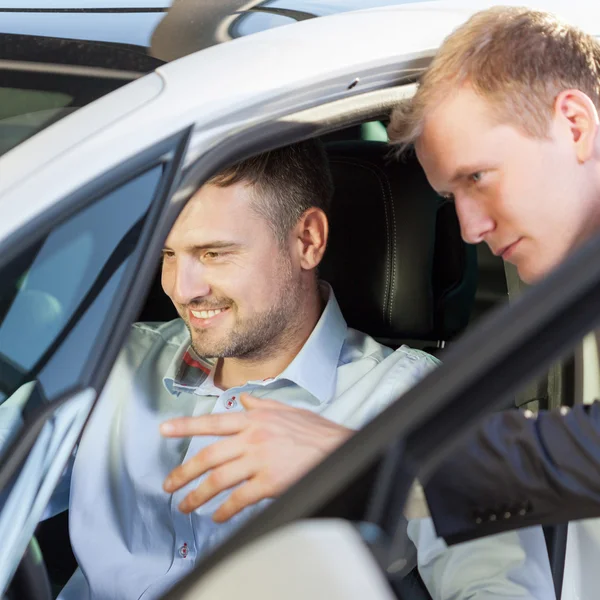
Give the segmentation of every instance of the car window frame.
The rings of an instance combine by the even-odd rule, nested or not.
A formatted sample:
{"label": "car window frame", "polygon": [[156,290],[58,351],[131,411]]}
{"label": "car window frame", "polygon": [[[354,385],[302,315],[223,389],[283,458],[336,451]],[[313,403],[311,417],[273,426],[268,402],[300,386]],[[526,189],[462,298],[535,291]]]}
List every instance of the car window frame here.
{"label": "car window frame", "polygon": [[25,247],[30,246],[46,236],[58,225],[66,221],[104,196],[155,166],[163,164],[165,169],[152,201],[135,249],[123,275],[123,283],[113,301],[113,305],[107,315],[113,325],[110,332],[106,332],[103,339],[95,340],[86,365],[77,384],[67,389],[50,403],[35,410],[26,418],[21,434],[9,444],[0,459],[0,491],[6,487],[24,463],[40,432],[54,411],[77,393],[87,389],[95,390],[98,398],[137,313],[141,307],[155,271],[155,261],[146,260],[146,248],[156,243],[157,225],[168,208],[171,197],[178,185],[181,174],[181,166],[188,145],[191,129],[187,128],[182,131],[159,142],[120,165],[107,171],[74,191],[0,242],[0,270],[19,256]]}

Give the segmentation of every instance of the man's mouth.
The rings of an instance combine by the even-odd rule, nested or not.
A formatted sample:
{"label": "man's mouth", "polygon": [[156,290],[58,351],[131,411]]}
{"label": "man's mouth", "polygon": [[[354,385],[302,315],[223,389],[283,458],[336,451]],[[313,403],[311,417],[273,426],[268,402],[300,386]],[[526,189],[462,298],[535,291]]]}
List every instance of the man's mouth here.
{"label": "man's mouth", "polygon": [[229,307],[198,310],[188,308],[188,317],[191,326],[198,328],[206,328],[218,323],[229,310]]}
{"label": "man's mouth", "polygon": [[494,252],[495,255],[501,257],[504,261],[509,261],[511,256],[521,240],[520,238],[511,244],[501,248]]}
{"label": "man's mouth", "polygon": [[199,318],[205,319],[213,317],[227,309],[223,308],[221,309],[217,309],[203,310],[197,311],[190,309],[190,311],[194,317]]}

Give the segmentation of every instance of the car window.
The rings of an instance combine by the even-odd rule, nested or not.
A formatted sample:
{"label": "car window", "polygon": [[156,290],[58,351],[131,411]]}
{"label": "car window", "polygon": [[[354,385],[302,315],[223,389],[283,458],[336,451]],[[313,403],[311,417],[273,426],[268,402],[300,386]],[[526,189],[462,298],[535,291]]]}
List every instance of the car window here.
{"label": "car window", "polygon": [[52,122],[70,112],[69,107],[73,99],[70,95],[59,92],[48,92],[16,88],[0,88],[0,156]]}
{"label": "car window", "polygon": [[16,258],[0,269],[0,278],[3,282],[0,292],[0,451],[17,433],[28,415],[78,386],[98,338],[105,334],[110,324],[109,314],[131,256],[140,236],[143,224],[162,176],[163,166],[155,166],[89,205],[57,226],[48,234],[28,246]]}
{"label": "car window", "polygon": [[0,156],[24,141],[36,133],[79,108],[125,84],[127,80],[114,79],[110,77],[94,77],[92,72],[86,75],[84,71],[78,74],[66,72],[54,72],[49,68],[44,72],[6,70],[0,69]]}

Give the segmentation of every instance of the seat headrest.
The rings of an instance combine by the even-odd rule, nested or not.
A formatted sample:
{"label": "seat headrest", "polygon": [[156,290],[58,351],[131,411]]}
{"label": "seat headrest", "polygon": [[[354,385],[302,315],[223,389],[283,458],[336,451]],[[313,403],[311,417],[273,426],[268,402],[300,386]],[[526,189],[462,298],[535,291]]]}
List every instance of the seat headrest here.
{"label": "seat headrest", "polygon": [[382,142],[332,142],[326,145],[335,188],[330,215],[330,235],[328,248],[320,270],[320,276],[331,284],[348,324],[375,337],[390,340],[448,340],[466,328],[475,296],[477,268],[475,248],[461,241],[459,226],[454,207],[434,192],[415,156],[409,156],[400,160],[392,158],[389,146]]}

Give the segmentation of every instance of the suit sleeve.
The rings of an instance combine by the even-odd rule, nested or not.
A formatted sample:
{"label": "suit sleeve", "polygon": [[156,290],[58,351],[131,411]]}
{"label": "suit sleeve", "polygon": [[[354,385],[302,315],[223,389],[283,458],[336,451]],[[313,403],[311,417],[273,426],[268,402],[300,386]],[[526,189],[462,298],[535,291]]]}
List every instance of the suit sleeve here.
{"label": "suit sleeve", "polygon": [[600,516],[600,402],[589,405],[554,411],[542,411],[536,416],[518,411],[508,411],[491,415],[460,444],[426,482],[425,491],[430,512],[438,535],[451,544],[537,524],[544,525]]}

